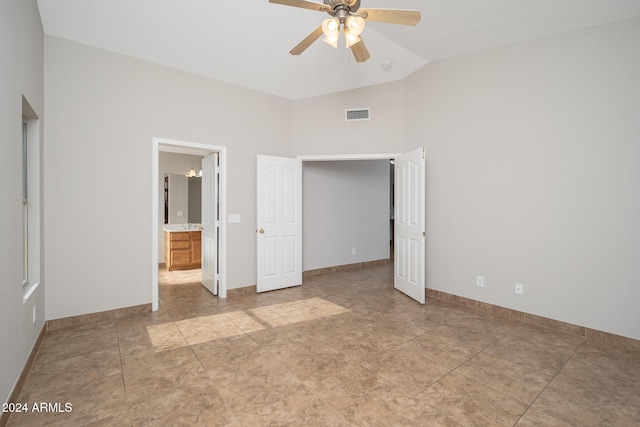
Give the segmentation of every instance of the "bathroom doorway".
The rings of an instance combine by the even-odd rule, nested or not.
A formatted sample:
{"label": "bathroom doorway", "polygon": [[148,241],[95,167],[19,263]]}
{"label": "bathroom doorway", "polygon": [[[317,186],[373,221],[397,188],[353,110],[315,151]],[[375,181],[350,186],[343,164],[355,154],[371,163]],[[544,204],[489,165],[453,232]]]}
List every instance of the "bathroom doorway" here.
{"label": "bathroom doorway", "polygon": [[[151,256],[152,260],[152,276],[151,280],[152,302],[152,310],[158,310],[159,254],[159,243],[164,233],[163,227],[164,223],[164,200],[162,196],[164,192],[164,176],[161,176],[160,165],[160,153],[165,152],[191,155],[204,157],[216,153],[218,158],[217,181],[218,196],[214,198],[209,198],[211,205],[209,209],[217,211],[218,218],[226,218],[226,147],[192,142],[157,138],[153,138],[152,167],[152,240]],[[226,299],[226,221],[217,221],[217,249],[215,253],[216,257],[218,288],[218,297]]]}

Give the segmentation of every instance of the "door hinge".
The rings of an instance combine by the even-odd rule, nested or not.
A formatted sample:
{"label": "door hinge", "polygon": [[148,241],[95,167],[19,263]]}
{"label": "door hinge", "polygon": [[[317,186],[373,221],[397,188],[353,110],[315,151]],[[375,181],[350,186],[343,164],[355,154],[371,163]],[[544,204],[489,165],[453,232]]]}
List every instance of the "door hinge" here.
{"label": "door hinge", "polygon": [[220,174],[220,167],[218,166],[216,166],[214,171],[216,175],[217,174]]}
{"label": "door hinge", "polygon": [[425,150],[423,146],[422,151],[422,158],[425,159]]}
{"label": "door hinge", "polygon": [[215,225],[218,229],[220,226],[220,221],[218,220],[215,221]]}

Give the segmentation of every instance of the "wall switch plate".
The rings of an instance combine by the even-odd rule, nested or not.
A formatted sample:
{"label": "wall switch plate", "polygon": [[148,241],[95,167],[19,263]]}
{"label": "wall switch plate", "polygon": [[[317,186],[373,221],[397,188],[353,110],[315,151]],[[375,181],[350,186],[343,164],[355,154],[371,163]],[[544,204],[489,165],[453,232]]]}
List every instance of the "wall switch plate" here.
{"label": "wall switch plate", "polygon": [[479,287],[484,287],[484,277],[482,276],[477,276],[476,281],[476,285]]}
{"label": "wall switch plate", "polygon": [[515,293],[521,295],[523,294],[523,291],[524,285],[520,283],[516,283],[515,286]]}
{"label": "wall switch plate", "polygon": [[355,255],[356,253],[356,248],[352,248],[352,252],[351,250],[352,255]]}
{"label": "wall switch plate", "polygon": [[184,212],[182,211],[177,211],[177,216],[180,217],[184,216]]}
{"label": "wall switch plate", "polygon": [[228,217],[228,223],[240,223],[241,221],[241,219],[240,214],[229,214]]}

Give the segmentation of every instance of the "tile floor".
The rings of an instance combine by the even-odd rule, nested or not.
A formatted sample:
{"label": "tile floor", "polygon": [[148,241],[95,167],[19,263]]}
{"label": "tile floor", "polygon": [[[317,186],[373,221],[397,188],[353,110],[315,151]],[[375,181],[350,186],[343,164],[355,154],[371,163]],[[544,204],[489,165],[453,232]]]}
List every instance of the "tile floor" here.
{"label": "tile floor", "polygon": [[431,299],[423,306],[393,290],[391,265],[311,277],[300,287],[221,300],[210,295],[198,282],[194,272],[160,272],[161,307],[157,312],[47,332],[19,400],[26,402],[71,402],[72,412],[12,414],[8,426],[79,425],[132,426],[144,425],[267,426],[640,426],[640,350],[600,345],[576,337],[517,322],[497,318]]}

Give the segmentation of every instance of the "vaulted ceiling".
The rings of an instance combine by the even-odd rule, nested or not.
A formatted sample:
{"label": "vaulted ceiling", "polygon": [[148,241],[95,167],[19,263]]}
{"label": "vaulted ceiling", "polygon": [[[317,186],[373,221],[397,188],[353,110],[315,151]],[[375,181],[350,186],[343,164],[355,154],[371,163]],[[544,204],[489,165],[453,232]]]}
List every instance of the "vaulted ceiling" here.
{"label": "vaulted ceiling", "polygon": [[[431,61],[555,34],[640,16],[640,0],[362,0],[362,7],[416,9],[421,11],[422,19],[416,27],[368,22],[362,35],[372,57],[366,62],[358,64],[349,50],[340,45],[335,49],[318,40],[300,56],[291,56],[288,51],[316,28],[328,15],[310,10],[272,4],[264,0],[38,0],[44,30],[47,34],[149,61],[255,90],[294,100],[402,79]],[[382,64],[391,60],[391,69],[383,69]]]}

